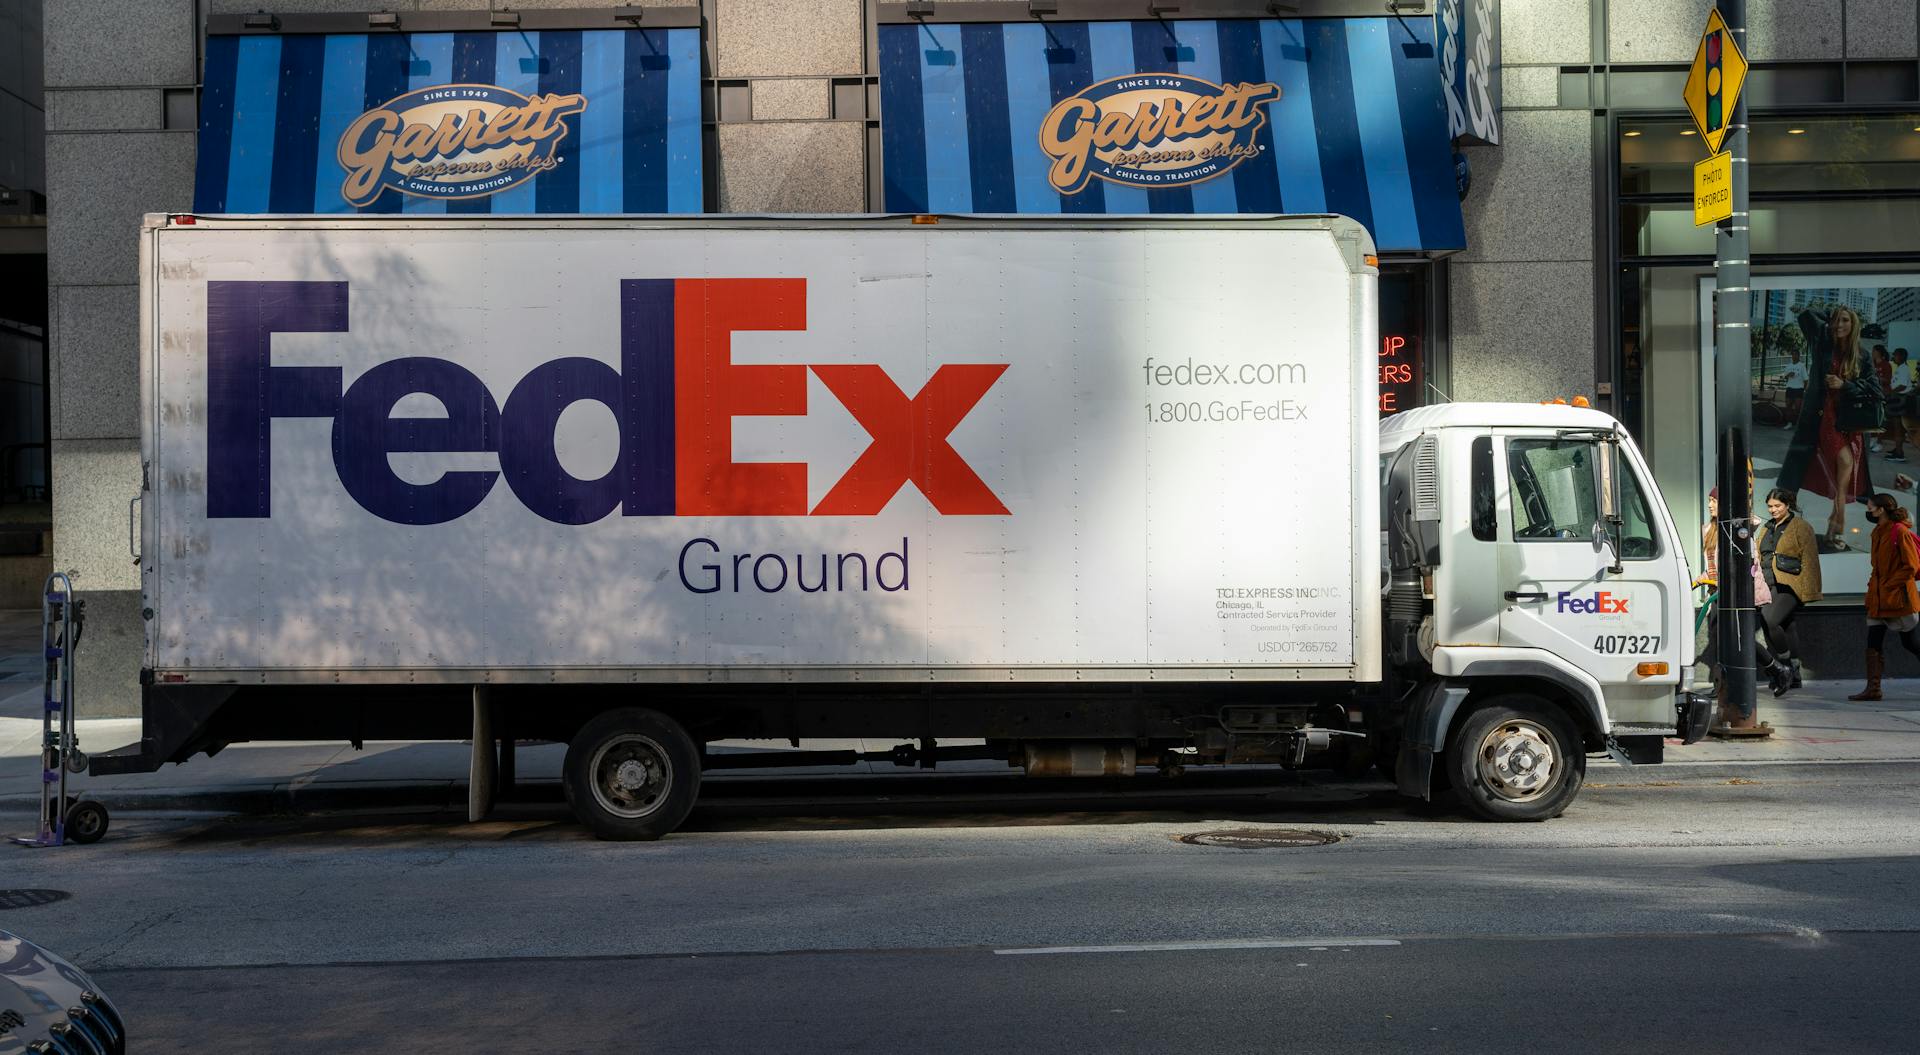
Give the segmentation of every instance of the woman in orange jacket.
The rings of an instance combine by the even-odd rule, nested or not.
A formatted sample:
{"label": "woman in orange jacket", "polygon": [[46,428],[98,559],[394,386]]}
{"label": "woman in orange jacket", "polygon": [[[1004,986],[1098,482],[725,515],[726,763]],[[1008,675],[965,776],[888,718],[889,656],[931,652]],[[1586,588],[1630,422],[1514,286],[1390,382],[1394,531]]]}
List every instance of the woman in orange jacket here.
{"label": "woman in orange jacket", "polygon": [[1920,542],[1911,528],[1909,514],[1891,494],[1877,493],[1868,502],[1867,515],[1875,524],[1871,538],[1871,570],[1865,600],[1868,628],[1866,660],[1867,684],[1863,692],[1847,697],[1855,701],[1881,700],[1881,680],[1884,670],[1884,642],[1888,629],[1895,631],[1905,649],[1920,658],[1920,590],[1916,590],[1915,576],[1920,573]]}

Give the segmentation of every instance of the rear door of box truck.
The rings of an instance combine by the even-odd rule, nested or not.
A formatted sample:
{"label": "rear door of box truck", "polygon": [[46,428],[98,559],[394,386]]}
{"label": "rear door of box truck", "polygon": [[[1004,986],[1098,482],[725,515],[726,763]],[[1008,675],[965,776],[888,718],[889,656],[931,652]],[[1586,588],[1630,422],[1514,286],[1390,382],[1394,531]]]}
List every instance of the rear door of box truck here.
{"label": "rear door of box truck", "polygon": [[328,684],[347,682],[1243,679],[1369,681],[1379,678],[1374,266],[1365,230],[1344,218],[856,218],[153,218],[143,241],[143,572],[151,668],[162,682]]}

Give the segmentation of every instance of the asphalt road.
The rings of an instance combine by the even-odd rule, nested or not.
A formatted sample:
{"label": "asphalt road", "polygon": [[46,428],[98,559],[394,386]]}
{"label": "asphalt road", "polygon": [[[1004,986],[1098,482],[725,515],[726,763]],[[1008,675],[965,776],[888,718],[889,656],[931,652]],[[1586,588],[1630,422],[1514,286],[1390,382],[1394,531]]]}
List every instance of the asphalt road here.
{"label": "asphalt road", "polygon": [[[0,912],[0,924],[68,954],[119,1000],[149,1050],[320,1051],[385,1048],[428,1051],[1187,1050],[1914,1051],[1920,1044],[1920,764],[1634,772],[1637,783],[1602,768],[1568,816],[1543,825],[1495,826],[1407,809],[1376,785],[1258,789],[1228,784],[1107,801],[1045,796],[1010,799],[975,781],[944,802],[923,787],[874,802],[870,785],[780,783],[718,796],[686,832],[656,844],[595,843],[550,805],[516,806],[505,819],[471,827],[432,817],[241,819],[126,817],[100,846],[0,856],[0,886],[60,889],[69,899]],[[1256,850],[1189,845],[1177,837],[1222,829],[1310,829],[1342,837],[1330,846]]]}

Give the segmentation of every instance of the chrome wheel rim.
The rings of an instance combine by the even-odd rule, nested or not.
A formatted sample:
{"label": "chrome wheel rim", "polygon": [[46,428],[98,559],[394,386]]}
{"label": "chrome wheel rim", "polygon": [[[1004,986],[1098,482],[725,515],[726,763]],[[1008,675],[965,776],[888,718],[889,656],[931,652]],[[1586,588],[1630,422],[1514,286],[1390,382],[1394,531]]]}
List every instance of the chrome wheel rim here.
{"label": "chrome wheel rim", "polygon": [[1482,783],[1500,797],[1509,801],[1522,802],[1538,798],[1551,788],[1561,761],[1554,748],[1553,739],[1543,726],[1531,720],[1515,718],[1497,724],[1481,741],[1477,755],[1478,772]]}
{"label": "chrome wheel rim", "polygon": [[664,748],[652,738],[638,734],[625,734],[607,740],[595,751],[589,766],[593,793],[598,806],[623,820],[643,818],[658,810],[664,803],[673,781],[673,766]]}

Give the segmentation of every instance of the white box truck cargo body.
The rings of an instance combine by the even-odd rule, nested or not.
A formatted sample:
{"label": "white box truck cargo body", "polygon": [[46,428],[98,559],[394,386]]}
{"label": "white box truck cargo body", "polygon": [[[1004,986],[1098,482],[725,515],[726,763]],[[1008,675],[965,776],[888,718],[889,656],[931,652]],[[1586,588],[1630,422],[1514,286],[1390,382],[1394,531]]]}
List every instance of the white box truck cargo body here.
{"label": "white box truck cargo body", "polygon": [[1134,226],[562,222],[510,218],[473,223],[203,222],[153,231],[147,438],[153,473],[144,581],[155,600],[149,664],[158,676],[200,682],[734,680],[1161,678],[1378,679],[1377,567],[1366,555],[1377,521],[1373,274],[1358,230],[1328,223]]}
{"label": "white box truck cargo body", "polygon": [[[1633,700],[1641,753],[1689,719],[1677,669],[1614,693],[1601,666],[1532,645],[1495,656],[1445,652],[1456,607],[1433,587],[1477,590],[1440,568],[1442,552],[1496,485],[1465,438],[1550,436],[1545,499],[1592,515],[1591,552],[1623,553],[1615,477],[1639,459],[1604,415],[1518,419],[1459,409],[1382,447],[1377,416],[1375,262],[1365,229],[1347,218],[473,217],[221,218],[149,216],[142,242],[143,484],[138,543],[148,636],[142,745],[94,760],[96,772],[150,768],[243,739],[415,737],[548,740],[570,743],[565,786],[577,812],[604,835],[647,838],[671,829],[691,806],[712,740],[887,735],[915,742],[885,755],[906,765],[983,752],[1040,774],[1122,773],[1206,762],[1302,762],[1332,745],[1352,764],[1374,756],[1419,795],[1464,719],[1553,710],[1524,729],[1495,723],[1487,816],[1553,815],[1573,797],[1586,750],[1621,749],[1608,703]],[[1663,505],[1638,495],[1665,597],[1685,598],[1686,569]],[[1640,601],[1655,623],[1662,656],[1690,648],[1691,612]],[[1452,568],[1533,567],[1464,551]],[[1442,481],[1474,490],[1443,516]],[[986,748],[941,749],[938,738],[985,739]],[[1515,485],[1541,486],[1515,462]]]}

